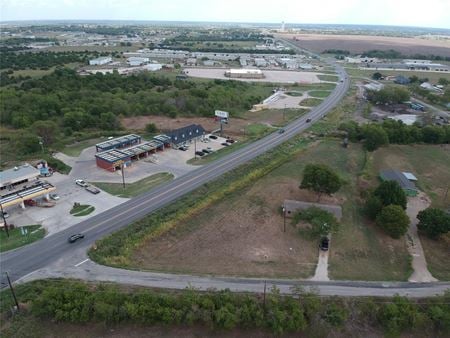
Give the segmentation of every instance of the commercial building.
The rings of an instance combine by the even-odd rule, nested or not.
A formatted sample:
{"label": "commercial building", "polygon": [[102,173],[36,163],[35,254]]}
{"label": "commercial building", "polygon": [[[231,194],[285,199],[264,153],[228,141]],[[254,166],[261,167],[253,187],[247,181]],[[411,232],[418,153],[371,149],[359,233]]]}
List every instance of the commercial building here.
{"label": "commercial building", "polygon": [[255,58],[254,61],[256,66],[259,67],[266,67],[268,63],[267,62],[264,58]]}
{"label": "commercial building", "polygon": [[167,136],[171,138],[171,143],[175,146],[188,142],[196,138],[201,137],[205,134],[205,130],[201,125],[195,124],[193,124],[188,126],[173,130],[167,133]]}
{"label": "commercial building", "polygon": [[112,62],[112,57],[110,56],[106,57],[101,57],[90,60],[89,61],[89,65],[104,65],[109,63]]}
{"label": "commercial building", "polygon": [[230,69],[225,72],[225,76],[231,78],[239,78],[256,79],[260,79],[264,78],[264,76],[263,72],[259,69]]}
{"label": "commercial building", "polygon": [[128,134],[130,135],[123,136],[116,138],[115,138],[96,144],[96,151],[99,152],[113,149],[117,149],[129,147],[137,144],[141,143],[141,137],[138,135],[132,134]]}
{"label": "commercial building", "polygon": [[3,208],[19,204],[24,210],[25,206],[25,203],[30,202],[33,198],[37,198],[43,196],[48,200],[50,192],[57,190],[54,186],[47,182],[42,182],[36,181],[30,186],[25,186],[20,189],[4,194],[0,197],[0,203]]}
{"label": "commercial building", "polygon": [[139,66],[145,63],[149,62],[149,58],[147,57],[130,57],[127,59],[127,63],[131,66]]}
{"label": "commercial building", "polygon": [[146,142],[141,143],[131,147],[124,149],[112,149],[97,153],[95,156],[97,166],[106,170],[113,172],[117,170],[121,170],[122,164],[124,168],[129,167],[132,163],[134,161],[147,157],[151,154],[164,149],[164,143],[160,141],[153,139],[153,140]]}
{"label": "commercial building", "polygon": [[9,169],[0,172],[0,190],[4,191],[5,190],[12,190],[17,186],[24,183],[37,180],[40,174],[40,171],[29,164],[25,163],[26,164]]}
{"label": "commercial building", "polygon": [[396,170],[386,169],[388,170],[381,170],[379,174],[380,178],[384,181],[393,181],[397,182],[404,191],[407,196],[415,196],[419,193],[418,189],[412,181],[408,177],[412,178],[412,180],[417,180],[414,175]]}

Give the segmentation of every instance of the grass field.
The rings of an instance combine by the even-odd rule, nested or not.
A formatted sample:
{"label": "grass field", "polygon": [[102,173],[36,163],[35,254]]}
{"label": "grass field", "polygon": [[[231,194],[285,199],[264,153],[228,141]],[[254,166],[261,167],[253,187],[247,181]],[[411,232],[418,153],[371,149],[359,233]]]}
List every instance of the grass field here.
{"label": "grass field", "polygon": [[420,78],[428,78],[431,82],[436,83],[441,78],[445,78],[450,80],[450,74],[436,72],[420,71],[408,71],[392,70],[362,69],[351,67],[345,67],[346,72],[352,77],[356,77],[371,78],[375,72],[379,72],[385,76],[394,76],[401,75],[407,77],[416,76]]}
{"label": "grass field", "polygon": [[308,94],[309,96],[317,98],[324,98],[330,95],[331,92],[330,91],[320,90],[312,90],[314,91],[309,91]]}
{"label": "grass field", "polygon": [[318,75],[318,78],[323,81],[331,81],[336,82],[340,79],[339,78],[338,76],[330,75],[326,74],[328,75]]}
{"label": "grass field", "polygon": [[44,237],[45,235],[45,229],[40,227],[42,226],[38,224],[36,225],[32,225],[21,227],[27,230],[27,234],[22,235],[21,228],[15,228],[9,230],[9,239],[7,236],[6,232],[3,230],[0,231],[0,252],[8,251],[31,243]]}
{"label": "grass field", "polygon": [[[431,198],[433,207],[444,208],[448,208],[450,201],[450,197],[448,194],[446,199],[446,192],[450,185],[450,145],[391,145],[388,147],[378,149],[370,160],[371,166],[370,172],[372,180],[376,180],[377,174],[380,169],[389,168],[412,172],[418,179],[417,186]],[[432,240],[421,235],[420,237],[430,272],[437,278],[443,280],[450,280],[450,264],[448,264],[450,249],[450,240],[448,237],[437,240]]]}
{"label": "grass field", "polygon": [[70,214],[73,216],[79,217],[81,216],[85,216],[91,213],[95,210],[95,207],[90,205],[76,205],[78,206],[74,206],[70,211]]}
{"label": "grass field", "polygon": [[93,184],[99,188],[115,196],[128,198],[137,196],[165,182],[172,180],[174,177],[171,173],[158,173],[133,183],[126,183],[124,190],[122,183],[112,183],[94,182]]}
{"label": "grass field", "polygon": [[[29,76],[33,78],[38,78],[51,73],[57,68],[55,67],[50,67],[50,68],[46,70],[36,69],[27,69],[15,70],[12,75],[15,76]],[[74,69],[82,64],[77,62],[75,63],[69,63],[64,65],[64,67]]]}
{"label": "grass field", "polygon": [[307,107],[311,107],[319,105],[323,100],[319,98],[307,98],[303,100],[299,103],[299,105]]}

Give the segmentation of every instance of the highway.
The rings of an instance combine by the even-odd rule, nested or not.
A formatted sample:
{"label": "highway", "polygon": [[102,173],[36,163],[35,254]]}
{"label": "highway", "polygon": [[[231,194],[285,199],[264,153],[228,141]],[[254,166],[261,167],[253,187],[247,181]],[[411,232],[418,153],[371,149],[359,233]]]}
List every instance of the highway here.
{"label": "highway", "polygon": [[[275,132],[226,156],[186,174],[124,203],[77,224],[68,229],[47,237],[34,243],[0,255],[0,269],[2,273],[2,287],[6,286],[3,272],[8,271],[12,281],[25,281],[39,278],[60,277],[69,277],[97,281],[111,281],[156,287],[179,288],[184,289],[189,283],[205,290],[214,287],[218,289],[225,288],[238,291],[259,292],[263,281],[258,279],[188,276],[123,270],[98,265],[88,260],[86,254],[89,247],[97,240],[120,229],[169,204],[186,194],[285,142],[306,129],[313,123],[319,120],[338,104],[345,95],[351,83],[346,73],[339,65],[333,64],[336,68],[340,80],[332,93],[319,105],[306,114],[287,125],[283,134]],[[392,283],[383,284],[377,283],[367,283],[362,286],[356,282],[336,282],[324,283],[303,281],[308,285],[317,286],[323,294],[357,295],[392,295],[396,293],[410,295],[419,297],[443,292],[449,284],[437,283],[422,285],[407,283],[400,284]],[[292,285],[301,281],[283,280],[274,280],[270,283],[275,284],[287,294]],[[73,233],[85,233],[85,239],[74,244],[69,244],[66,239]],[[311,119],[310,123],[305,121]]]}
{"label": "highway", "polygon": [[[276,147],[301,132],[320,119],[328,112],[339,103],[349,88],[349,80],[341,67],[335,66],[343,82],[339,82],[335,89],[322,103],[300,118],[287,125],[283,134],[275,132],[228,155],[159,187],[95,216],[77,224],[68,229],[47,237],[30,245],[2,254],[0,258],[0,267],[2,272],[8,271],[13,282],[33,271],[47,266],[56,260],[70,254],[74,247],[66,241],[71,234],[80,232],[86,234],[82,245],[87,248],[97,240],[134,222],[174,201],[189,192],[233,169]],[[308,124],[306,119],[312,119]]]}

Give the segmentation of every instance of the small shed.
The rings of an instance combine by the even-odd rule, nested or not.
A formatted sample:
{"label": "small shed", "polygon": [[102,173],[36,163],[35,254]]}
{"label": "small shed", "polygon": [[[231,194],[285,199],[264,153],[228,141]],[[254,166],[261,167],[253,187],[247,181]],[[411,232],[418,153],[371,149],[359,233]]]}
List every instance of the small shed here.
{"label": "small shed", "polygon": [[381,170],[379,174],[381,180],[386,181],[396,181],[404,191],[407,196],[417,196],[418,192],[419,192],[418,189],[412,181],[408,179],[406,175],[402,172],[397,170],[387,169],[385,170]]}

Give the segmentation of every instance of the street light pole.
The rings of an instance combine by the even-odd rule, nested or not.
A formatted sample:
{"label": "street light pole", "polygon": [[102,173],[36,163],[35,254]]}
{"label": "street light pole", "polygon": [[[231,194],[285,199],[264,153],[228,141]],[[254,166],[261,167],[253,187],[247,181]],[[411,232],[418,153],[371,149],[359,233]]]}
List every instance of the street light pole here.
{"label": "street light pole", "polygon": [[124,169],[124,164],[122,161],[121,166],[122,178],[123,188],[124,190],[125,188],[125,184]]}
{"label": "street light pole", "polygon": [[0,207],[2,215],[3,220],[6,233],[8,238],[9,238],[9,232],[8,225],[6,219],[4,215],[3,207],[1,203],[0,202]]}

